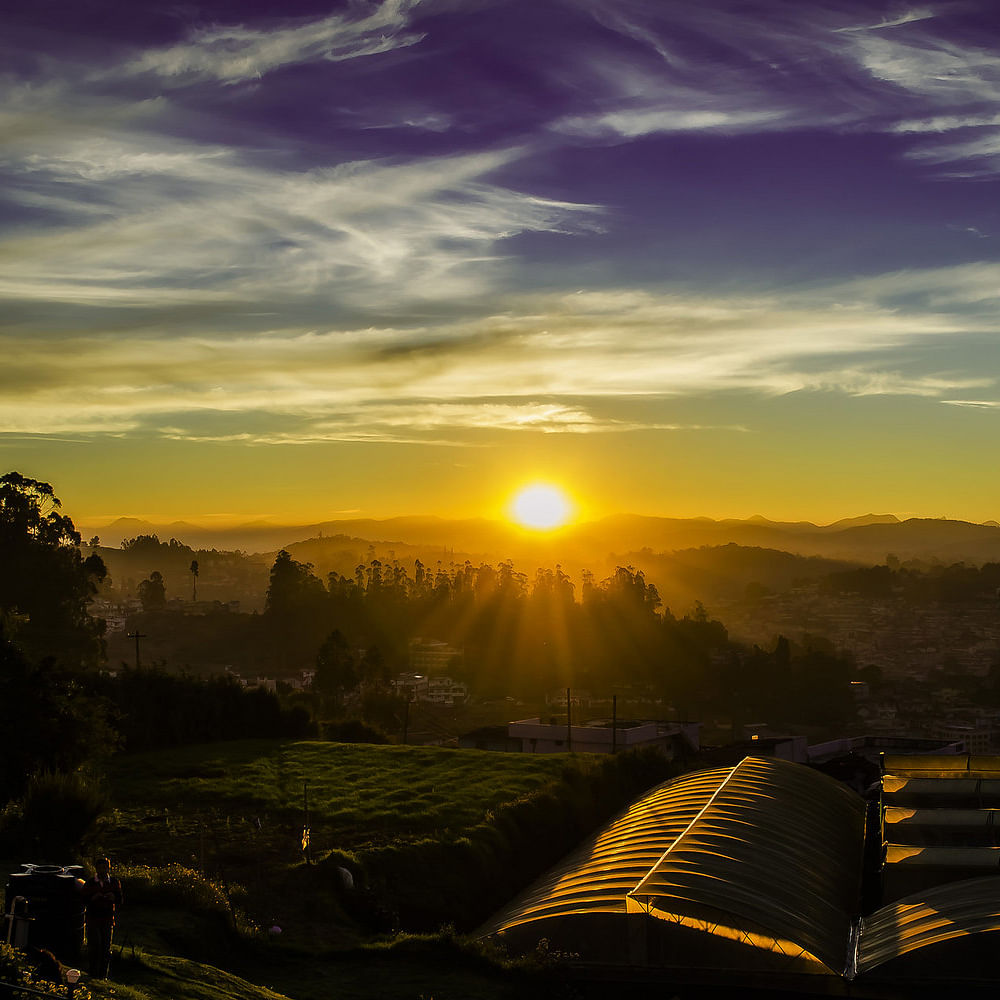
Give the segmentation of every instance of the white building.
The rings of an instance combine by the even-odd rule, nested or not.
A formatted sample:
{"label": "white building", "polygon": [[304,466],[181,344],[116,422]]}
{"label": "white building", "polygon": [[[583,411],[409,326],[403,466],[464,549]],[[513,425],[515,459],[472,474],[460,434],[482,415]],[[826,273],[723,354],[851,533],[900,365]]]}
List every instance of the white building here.
{"label": "white building", "polygon": [[448,706],[460,705],[465,703],[468,698],[468,688],[464,683],[456,681],[449,677],[429,677],[428,682],[428,688],[425,700],[432,703]]}
{"label": "white building", "polygon": [[409,672],[397,675],[394,684],[396,691],[410,701],[417,701],[449,706],[464,704],[468,697],[468,689],[466,685],[446,676],[438,676],[430,677],[424,673]]}

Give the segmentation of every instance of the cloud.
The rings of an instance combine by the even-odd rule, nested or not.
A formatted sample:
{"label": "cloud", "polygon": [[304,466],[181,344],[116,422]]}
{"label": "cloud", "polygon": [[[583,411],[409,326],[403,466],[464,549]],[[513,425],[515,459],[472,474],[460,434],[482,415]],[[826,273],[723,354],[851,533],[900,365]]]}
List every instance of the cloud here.
{"label": "cloud", "polygon": [[1000,57],[995,50],[934,37],[926,33],[903,38],[887,37],[875,31],[852,36],[852,50],[860,65],[875,78],[892,84],[908,92],[930,98],[946,106],[987,103],[995,104],[1000,96]]}
{"label": "cloud", "polygon": [[[902,271],[757,295],[713,289],[593,288],[580,294],[547,286],[540,256],[538,294],[513,293],[508,257],[520,251],[524,234],[580,235],[615,226],[613,214],[595,204],[534,195],[502,180],[555,144],[683,133],[739,134],[804,128],[880,130],[906,138],[912,163],[988,173],[1000,163],[1000,58],[980,44],[947,35],[942,18],[914,10],[870,24],[857,7],[818,10],[797,4],[771,4],[756,17],[737,16],[725,4],[660,5],[612,0],[588,5],[600,30],[578,46],[574,37],[553,38],[549,71],[567,100],[552,103],[545,138],[521,138],[477,151],[481,136],[450,145],[468,116],[459,99],[439,94],[440,106],[408,93],[399,124],[419,133],[420,156],[398,145],[380,156],[344,153],[387,140],[371,107],[354,108],[351,130],[314,145],[267,114],[254,117],[251,89],[227,86],[261,78],[260,94],[273,95],[269,73],[308,62],[332,73],[337,63],[415,45],[417,3],[395,0],[320,19],[204,28],[178,43],[137,52],[104,68],[68,65],[60,78],[29,84],[6,76],[1,83],[3,204],[17,220],[0,241],[0,305],[5,315],[0,376],[0,425],[17,434],[116,434],[273,443],[337,440],[454,443],[504,433],[599,434],[716,426],[676,423],[656,413],[636,422],[627,403],[718,393],[769,395],[784,393],[899,394],[972,406],[946,397],[991,395],[989,340],[995,336],[1000,266],[990,262]],[[231,141],[230,120],[197,98],[206,93],[243,112],[259,134],[241,147]]]}
{"label": "cloud", "polygon": [[924,146],[910,151],[907,155],[915,160],[936,164],[963,164],[948,172],[953,176],[963,176],[968,177],[994,175],[1000,170],[1000,127],[992,131],[960,142],[949,142],[931,146]]}
{"label": "cloud", "polygon": [[839,303],[850,303],[858,300],[879,302],[890,308],[926,313],[930,315],[972,313],[974,326],[987,317],[1000,297],[1000,262],[982,261],[968,264],[896,271],[832,284],[826,293]]}
{"label": "cloud", "polygon": [[913,133],[941,133],[961,129],[996,126],[1000,126],[1000,113],[988,114],[946,114],[922,119],[904,120],[892,125],[891,131],[902,134]]}
{"label": "cloud", "polygon": [[193,31],[185,42],[146,50],[108,75],[132,75],[153,74],[169,82],[190,83],[207,79],[230,84],[256,79],[281,68],[318,60],[340,61],[379,54],[418,43],[424,35],[407,31],[411,12],[420,0],[382,0],[367,16],[353,17],[338,15],[292,24],[272,24],[264,28],[249,28],[238,25],[216,26]]}
{"label": "cloud", "polygon": [[[968,164],[953,172],[959,176],[996,173],[1000,167],[1000,59],[995,47],[987,47],[962,39],[951,39],[924,31],[915,31],[898,36],[884,35],[878,32],[860,33],[852,37],[852,53],[861,67],[875,79],[890,85],[903,95],[939,112],[915,117],[905,115],[889,126],[891,132],[920,135],[922,143],[910,150],[907,156],[918,162],[934,164]],[[940,141],[940,135],[960,130],[964,134],[961,140]]]}
{"label": "cloud", "polygon": [[[299,306],[318,319],[332,310],[448,299],[483,293],[503,265],[495,256],[498,242],[524,231],[574,232],[595,226],[599,208],[532,196],[491,183],[488,176],[520,154],[516,149],[397,162],[372,161],[296,171],[251,162],[225,147],[156,140],[119,132],[99,139],[70,139],[57,150],[27,154],[8,165],[18,171],[18,184],[7,193],[15,203],[37,205],[56,198],[68,213],[79,204],[71,225],[22,231],[0,243],[0,298],[39,302],[43,312],[58,303],[147,310],[162,330],[172,308],[232,306],[242,314],[273,312]],[[192,316],[182,310],[176,323],[187,326]]]}
{"label": "cloud", "polygon": [[571,134],[594,135],[613,134],[628,138],[658,133],[709,132],[758,132],[783,125],[788,115],[783,110],[753,111],[701,110],[696,109],[680,110],[656,108],[636,110],[624,110],[589,116],[566,117],[555,125],[559,130]]}
{"label": "cloud", "polygon": [[[607,32],[605,45],[584,48],[575,63],[575,87],[590,97],[591,107],[558,117],[552,129],[578,137],[630,139],[645,135],[704,131],[730,133],[789,131],[805,129],[885,131],[919,135],[921,142],[912,152],[912,160],[925,164],[972,163],[971,174],[997,172],[997,108],[1000,103],[1000,54],[980,41],[981,35],[935,8],[917,6],[873,22],[864,4],[844,4],[826,7],[776,2],[752,11],[725,4],[657,5],[630,0],[595,0],[586,7]],[[942,145],[934,134],[960,128],[976,132],[957,143]]]}
{"label": "cloud", "polygon": [[[769,295],[669,294],[633,289],[525,295],[483,301],[481,310],[427,325],[277,329],[255,334],[191,334],[163,339],[138,336],[4,336],[0,344],[8,363],[0,383],[0,424],[18,434],[115,433],[268,443],[327,440],[402,441],[440,444],[488,438],[500,431],[589,434],[689,427],[661,417],[657,408],[637,421],[629,401],[659,401],[725,393],[773,395],[804,391],[949,399],[970,391],[985,399],[996,384],[981,353],[996,334],[995,310],[983,290],[998,287],[996,268],[966,265],[809,288],[788,288]],[[921,298],[910,309],[904,303],[919,289]]]}
{"label": "cloud", "polygon": [[859,31],[868,32],[880,30],[931,19],[937,15],[932,7],[921,7],[905,11],[894,17],[871,23],[866,22],[864,25],[839,28],[834,30],[844,32],[854,32]]}
{"label": "cloud", "polygon": [[576,73],[592,95],[594,110],[561,117],[553,126],[557,131],[602,137],[615,133],[626,139],[649,134],[701,131],[748,132],[839,126],[863,119],[868,88],[851,76],[845,52],[850,44],[837,34],[837,14],[780,3],[748,13],[731,10],[726,4],[653,6],[633,0],[603,0],[587,5],[593,16],[608,32],[608,43],[598,51],[585,51],[577,61]]}

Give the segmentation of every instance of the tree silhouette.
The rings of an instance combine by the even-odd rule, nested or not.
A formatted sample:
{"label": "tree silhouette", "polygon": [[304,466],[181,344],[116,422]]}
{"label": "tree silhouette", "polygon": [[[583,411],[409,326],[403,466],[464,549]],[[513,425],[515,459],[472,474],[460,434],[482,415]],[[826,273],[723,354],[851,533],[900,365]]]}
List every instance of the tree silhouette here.
{"label": "tree silhouette", "polygon": [[104,699],[92,696],[81,682],[81,673],[49,658],[32,663],[17,646],[6,638],[0,627],[0,730],[8,735],[4,751],[0,756],[0,804],[22,794],[30,778],[44,770],[67,772],[113,748],[116,739],[110,723],[111,709]]}
{"label": "tree silhouette", "polygon": [[294,666],[304,668],[313,664],[317,647],[330,627],[324,623],[328,606],[328,593],[322,582],[313,574],[311,564],[298,562],[285,550],[280,550],[272,567],[266,599],[264,620],[284,669]]}
{"label": "tree silhouette", "polygon": [[101,660],[104,621],[90,617],[88,607],[107,571],[101,557],[94,552],[85,560],[80,551],[80,535],[70,518],[58,512],[61,505],[51,485],[12,472],[0,477],[0,618],[6,622],[8,635],[33,656],[55,655],[68,665],[95,665]]}
{"label": "tree silhouette", "polygon": [[197,581],[199,574],[199,565],[198,560],[192,560],[190,564],[190,572],[192,576],[192,602],[197,602]]}
{"label": "tree silhouette", "polygon": [[138,590],[138,595],[145,612],[162,609],[166,602],[165,587],[161,572],[154,570],[147,579],[139,583]]}
{"label": "tree silhouette", "polygon": [[337,629],[329,634],[320,647],[316,659],[316,672],[313,683],[315,690],[324,697],[334,697],[339,703],[344,693],[356,687],[360,680],[358,668],[354,654],[342,633]]}

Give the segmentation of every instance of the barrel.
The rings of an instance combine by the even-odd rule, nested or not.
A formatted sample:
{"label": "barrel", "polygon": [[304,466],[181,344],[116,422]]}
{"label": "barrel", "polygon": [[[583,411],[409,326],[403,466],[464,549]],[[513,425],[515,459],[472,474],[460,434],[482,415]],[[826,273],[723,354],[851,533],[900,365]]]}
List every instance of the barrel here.
{"label": "barrel", "polygon": [[16,896],[27,900],[27,915],[30,919],[28,933],[28,946],[51,950],[63,963],[74,963],[79,959],[84,939],[85,903],[81,890],[84,872],[80,866],[68,866],[23,864],[20,871],[8,874],[5,897],[5,913],[10,913]]}

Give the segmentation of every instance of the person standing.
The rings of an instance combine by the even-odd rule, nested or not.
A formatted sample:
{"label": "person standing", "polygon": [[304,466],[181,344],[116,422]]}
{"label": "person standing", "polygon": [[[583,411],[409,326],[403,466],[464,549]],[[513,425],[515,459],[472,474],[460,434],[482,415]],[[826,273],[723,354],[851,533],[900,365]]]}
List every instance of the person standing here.
{"label": "person standing", "polygon": [[102,979],[107,978],[110,962],[112,939],[116,911],[123,901],[121,882],[118,878],[111,875],[109,859],[102,857],[95,860],[96,876],[86,882],[83,889],[86,908],[85,921],[90,973],[92,977]]}

